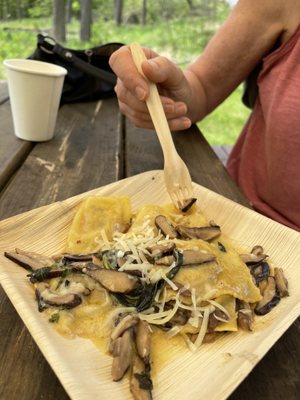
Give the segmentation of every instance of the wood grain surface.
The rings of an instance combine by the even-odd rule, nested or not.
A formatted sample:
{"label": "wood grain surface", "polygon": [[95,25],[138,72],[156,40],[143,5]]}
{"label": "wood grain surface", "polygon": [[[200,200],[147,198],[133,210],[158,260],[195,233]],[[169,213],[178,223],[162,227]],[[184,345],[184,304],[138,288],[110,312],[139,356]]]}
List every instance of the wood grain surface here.
{"label": "wood grain surface", "polygon": [[[116,99],[112,99],[97,103],[91,103],[63,106],[59,112],[56,135],[52,142],[36,144],[20,141],[14,137],[10,110],[7,100],[7,89],[1,91],[4,85],[0,86],[0,220],[22,212],[69,197],[143,171],[163,168],[163,163],[161,150],[154,132],[138,129],[123,120],[118,111]],[[0,289],[0,400],[68,400],[68,396],[39,350],[2,289]],[[298,400],[300,396],[300,323],[298,319],[274,346],[230,397],[230,400]],[[179,153],[189,167],[194,181],[231,199],[247,206],[247,202],[234,183],[228,176],[223,166],[196,127],[192,127],[188,132],[176,133],[174,139]]]}

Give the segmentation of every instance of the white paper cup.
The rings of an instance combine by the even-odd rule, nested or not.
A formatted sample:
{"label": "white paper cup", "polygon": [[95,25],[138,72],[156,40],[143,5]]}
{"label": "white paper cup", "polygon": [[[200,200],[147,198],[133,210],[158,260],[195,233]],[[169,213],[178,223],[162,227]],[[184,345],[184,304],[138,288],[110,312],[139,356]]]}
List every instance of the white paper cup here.
{"label": "white paper cup", "polygon": [[24,140],[41,142],[49,140],[53,138],[64,78],[67,73],[66,69],[49,63],[32,60],[22,59],[9,59],[4,61],[4,64],[7,76],[9,93],[12,111],[15,135],[19,138]]}

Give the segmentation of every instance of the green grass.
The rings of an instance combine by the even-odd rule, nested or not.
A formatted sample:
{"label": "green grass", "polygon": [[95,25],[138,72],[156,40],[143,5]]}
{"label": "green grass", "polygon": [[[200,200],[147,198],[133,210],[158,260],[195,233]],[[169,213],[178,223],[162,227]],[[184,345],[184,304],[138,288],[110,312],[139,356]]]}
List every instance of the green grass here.
{"label": "green grass", "polygon": [[[74,20],[67,28],[67,41],[66,46],[77,49],[93,47],[103,43],[115,41],[130,43],[137,40],[144,45],[152,48],[161,54],[169,57],[181,66],[185,66],[196,58],[204,47],[214,32],[211,28],[207,28],[208,24],[200,18],[190,17],[183,19],[175,19],[167,22],[161,22],[144,26],[136,25],[126,25],[117,27],[110,21],[95,21],[92,28],[92,41],[81,43],[78,37],[79,23]],[[203,121],[199,125],[210,144],[230,144],[234,142],[249,114],[248,110],[241,104],[241,88],[238,88],[230,97]],[[36,44],[36,31],[28,31],[6,30],[5,27],[14,28],[27,28],[44,31],[48,34],[51,27],[51,18],[31,19],[0,22],[0,79],[5,79],[2,61],[7,58],[26,58],[34,51]]]}
{"label": "green grass", "polygon": [[242,87],[239,87],[216,109],[202,121],[198,123],[200,129],[210,144],[233,144],[236,140],[250,114],[250,110],[242,104],[241,100],[242,94]]}

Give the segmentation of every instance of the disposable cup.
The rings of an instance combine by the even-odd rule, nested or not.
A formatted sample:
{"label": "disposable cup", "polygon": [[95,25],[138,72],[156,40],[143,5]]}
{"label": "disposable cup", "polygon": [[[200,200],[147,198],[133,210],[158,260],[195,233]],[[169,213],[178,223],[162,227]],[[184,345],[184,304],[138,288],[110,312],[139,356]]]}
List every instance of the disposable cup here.
{"label": "disposable cup", "polygon": [[63,86],[64,78],[67,73],[67,69],[49,63],[25,59],[9,59],[4,61],[5,68],[8,82],[8,87],[12,112],[15,135],[20,139],[39,142],[51,140],[54,136],[56,120]]}

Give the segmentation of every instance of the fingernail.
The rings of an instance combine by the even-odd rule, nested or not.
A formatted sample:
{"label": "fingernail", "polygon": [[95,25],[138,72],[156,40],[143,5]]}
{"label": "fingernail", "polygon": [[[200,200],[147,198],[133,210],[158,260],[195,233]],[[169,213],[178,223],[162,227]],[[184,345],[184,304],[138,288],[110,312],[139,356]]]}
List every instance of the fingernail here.
{"label": "fingernail", "polygon": [[142,87],[138,86],[137,88],[136,86],[135,93],[136,91],[136,96],[137,96],[139,100],[144,100],[146,96],[146,92]]}
{"label": "fingernail", "polygon": [[149,59],[148,62],[152,67],[157,68],[158,66],[157,62],[155,60],[151,59]]}
{"label": "fingernail", "polygon": [[174,113],[175,109],[174,104],[167,104],[164,106],[165,112],[170,113]]}
{"label": "fingernail", "polygon": [[176,107],[176,113],[181,114],[185,114],[187,112],[187,108],[185,104],[177,104]]}
{"label": "fingernail", "polygon": [[183,118],[181,118],[181,122],[183,123],[184,127],[185,128],[189,128],[191,125],[192,124],[190,119],[185,117]]}

